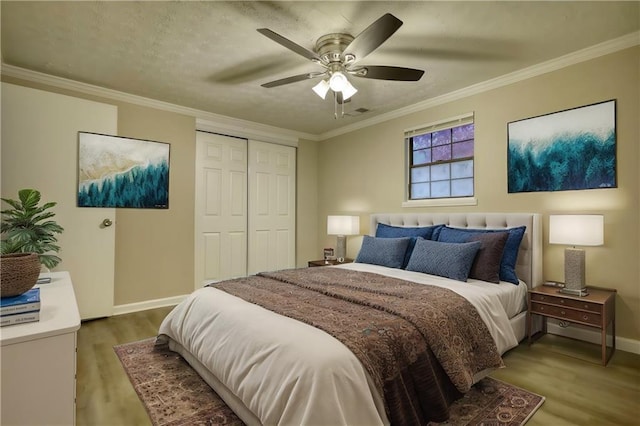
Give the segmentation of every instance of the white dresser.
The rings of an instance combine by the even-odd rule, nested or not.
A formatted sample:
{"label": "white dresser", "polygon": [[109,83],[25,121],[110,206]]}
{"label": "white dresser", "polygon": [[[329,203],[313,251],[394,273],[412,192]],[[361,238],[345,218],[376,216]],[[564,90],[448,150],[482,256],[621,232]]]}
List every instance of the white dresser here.
{"label": "white dresser", "polygon": [[80,327],[80,317],[69,272],[54,272],[42,275],[52,277],[51,283],[39,285],[41,292],[41,302],[40,321],[36,322],[2,327],[0,331],[1,398],[0,425],[75,425],[76,352],[77,331]]}

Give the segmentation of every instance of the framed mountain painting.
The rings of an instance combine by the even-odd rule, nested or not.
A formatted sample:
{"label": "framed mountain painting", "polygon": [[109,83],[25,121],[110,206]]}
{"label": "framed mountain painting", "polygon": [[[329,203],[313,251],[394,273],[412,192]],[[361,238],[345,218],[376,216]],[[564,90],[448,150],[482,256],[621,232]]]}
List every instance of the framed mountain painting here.
{"label": "framed mountain painting", "polygon": [[508,154],[507,158],[508,182],[508,193],[543,191],[561,191],[616,187],[616,100],[610,100],[603,102],[508,123]]}
{"label": "framed mountain painting", "polygon": [[170,145],[166,143],[84,132],[79,132],[78,153],[78,207],[107,207],[169,209],[169,161]]}

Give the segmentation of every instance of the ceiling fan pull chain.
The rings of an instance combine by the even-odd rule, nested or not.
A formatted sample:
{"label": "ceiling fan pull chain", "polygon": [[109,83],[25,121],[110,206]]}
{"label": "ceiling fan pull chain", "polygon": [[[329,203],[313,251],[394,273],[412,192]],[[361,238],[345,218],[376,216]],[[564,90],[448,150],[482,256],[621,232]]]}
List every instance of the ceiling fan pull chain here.
{"label": "ceiling fan pull chain", "polygon": [[338,105],[337,98],[337,94],[338,93],[334,92],[334,119],[337,119],[337,103]]}

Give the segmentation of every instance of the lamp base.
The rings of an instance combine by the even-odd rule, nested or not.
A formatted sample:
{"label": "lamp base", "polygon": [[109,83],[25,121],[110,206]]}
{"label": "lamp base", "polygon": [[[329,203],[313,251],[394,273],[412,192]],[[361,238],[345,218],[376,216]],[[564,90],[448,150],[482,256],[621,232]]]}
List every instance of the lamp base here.
{"label": "lamp base", "polygon": [[577,296],[583,297],[588,295],[589,294],[586,288],[574,290],[575,289],[573,289],[562,288],[557,291],[560,293]]}
{"label": "lamp base", "polygon": [[574,291],[585,290],[585,251],[581,249],[571,248],[565,248],[565,263],[564,267],[565,281],[565,289]]}
{"label": "lamp base", "polygon": [[341,235],[339,235],[338,237],[337,235],[336,254],[336,260],[340,263],[344,262],[344,260],[346,256],[346,237]]}

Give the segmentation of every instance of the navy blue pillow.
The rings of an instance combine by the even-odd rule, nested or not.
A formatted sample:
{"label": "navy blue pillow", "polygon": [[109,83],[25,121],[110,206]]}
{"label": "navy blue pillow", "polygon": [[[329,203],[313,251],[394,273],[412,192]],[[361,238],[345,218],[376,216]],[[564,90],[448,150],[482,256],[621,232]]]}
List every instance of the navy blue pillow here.
{"label": "navy blue pillow", "polygon": [[377,238],[365,235],[362,244],[361,248],[355,260],[356,263],[364,263],[384,266],[394,268],[400,268],[402,267],[406,251],[411,238]]}
{"label": "navy blue pillow", "polygon": [[509,235],[505,244],[500,266],[500,280],[512,283],[518,285],[519,281],[515,269],[520,245],[526,229],[526,226],[504,229],[496,229],[494,230],[484,229],[452,228],[444,225],[439,231],[438,241],[442,242],[457,243],[463,243],[467,242],[475,235],[494,232],[508,232]]}
{"label": "navy blue pillow", "polygon": [[461,281],[466,282],[474,260],[481,245],[480,241],[464,243],[448,243],[422,239],[418,239],[406,269],[410,271],[421,272],[445,277]]}
{"label": "navy blue pillow", "polygon": [[396,238],[409,237],[411,238],[403,263],[402,268],[405,268],[408,263],[415,245],[417,237],[421,237],[425,239],[434,239],[434,231],[445,225],[438,225],[423,227],[405,227],[393,226],[379,223],[376,229],[376,233],[375,237],[380,238]]}

